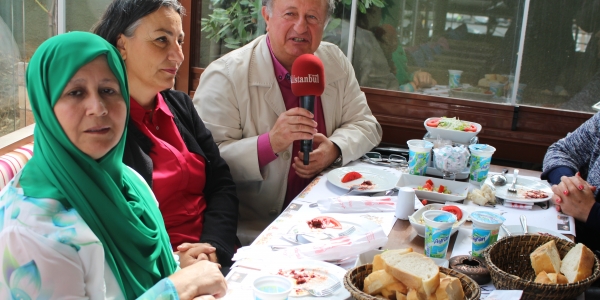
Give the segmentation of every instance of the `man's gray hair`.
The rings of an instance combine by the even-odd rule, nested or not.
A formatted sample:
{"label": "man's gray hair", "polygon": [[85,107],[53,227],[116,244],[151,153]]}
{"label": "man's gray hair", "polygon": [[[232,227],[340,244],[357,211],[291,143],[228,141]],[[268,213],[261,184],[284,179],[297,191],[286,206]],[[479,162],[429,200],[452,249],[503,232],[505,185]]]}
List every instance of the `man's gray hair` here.
{"label": "man's gray hair", "polygon": [[[335,7],[335,0],[324,0],[322,1],[326,1],[327,9],[327,13],[325,23],[329,23],[328,22],[330,18],[333,14]],[[272,9],[273,1],[275,0],[262,0],[262,6],[266,6],[268,14],[270,17],[272,14]]]}

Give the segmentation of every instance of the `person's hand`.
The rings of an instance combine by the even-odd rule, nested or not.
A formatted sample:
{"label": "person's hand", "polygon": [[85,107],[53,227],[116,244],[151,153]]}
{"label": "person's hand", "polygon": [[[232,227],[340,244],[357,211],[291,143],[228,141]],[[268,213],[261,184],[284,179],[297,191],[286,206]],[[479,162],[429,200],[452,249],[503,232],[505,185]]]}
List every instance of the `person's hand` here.
{"label": "person's hand", "polygon": [[216,254],[216,248],[207,243],[183,243],[177,247],[178,252],[174,252],[179,256],[180,267],[184,268],[198,261],[203,260],[208,260],[214,263],[219,263]]}
{"label": "person's hand", "polygon": [[553,200],[555,204],[557,211],[561,211],[566,214],[572,216],[579,221],[586,222],[590,211],[595,201],[594,192],[597,188],[590,185],[577,174],[573,177],[561,176],[561,182],[557,185],[553,185],[552,190],[554,194]]}
{"label": "person's hand", "polygon": [[299,151],[297,157],[294,157],[294,162],[292,166],[299,177],[306,178],[312,178],[319,174],[323,170],[332,164],[339,155],[340,154],[338,148],[325,136],[319,133],[314,135],[313,142],[314,145],[318,145],[317,148],[312,151],[309,156],[309,165],[303,165],[303,152]]}
{"label": "person's hand", "polygon": [[437,84],[437,82],[435,81],[430,73],[422,71],[416,71],[413,75],[413,81],[415,84],[417,88],[425,88],[433,86]]}
{"label": "person's hand", "polygon": [[285,112],[279,116],[273,128],[269,132],[270,143],[274,153],[278,153],[286,149],[296,140],[308,140],[313,139],[314,134],[317,133],[317,124],[313,119],[314,115],[307,110],[299,107],[297,108],[293,108]]}
{"label": "person's hand", "polygon": [[181,300],[194,299],[214,299],[209,297],[197,298],[201,296],[211,296],[218,299],[226,296],[227,284],[225,279],[221,273],[218,265],[207,260],[202,260],[178,271],[168,277],[173,283]]}

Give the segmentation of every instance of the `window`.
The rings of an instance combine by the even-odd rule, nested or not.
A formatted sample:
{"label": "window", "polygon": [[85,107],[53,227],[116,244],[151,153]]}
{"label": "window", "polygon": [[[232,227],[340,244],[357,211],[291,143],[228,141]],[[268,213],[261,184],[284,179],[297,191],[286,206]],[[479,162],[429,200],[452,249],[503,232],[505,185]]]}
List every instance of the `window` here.
{"label": "window", "polygon": [[[89,31],[92,26],[99,18],[110,1],[106,0],[38,0],[34,1],[18,0],[5,0],[0,2],[0,137],[35,122],[29,107],[25,81],[25,73],[28,62],[39,45],[47,39],[62,30],[59,25],[64,23],[67,31]],[[60,13],[62,8],[65,14]],[[64,15],[64,19],[59,18]]]}
{"label": "window", "polygon": [[[524,105],[593,112],[592,106],[597,100],[579,93],[583,90],[590,89],[600,80],[598,57],[600,53],[600,0],[583,1],[505,0],[358,0],[356,24],[350,24],[350,1],[337,1],[335,13],[324,35],[324,40],[337,44],[347,55],[350,27],[355,27],[352,61],[360,86],[512,105]],[[212,61],[264,33],[264,23],[260,20],[260,1],[236,0],[204,0],[199,10],[202,14],[200,47],[195,47],[193,65],[204,68]],[[422,78],[430,74],[433,81],[417,82],[413,77]]]}

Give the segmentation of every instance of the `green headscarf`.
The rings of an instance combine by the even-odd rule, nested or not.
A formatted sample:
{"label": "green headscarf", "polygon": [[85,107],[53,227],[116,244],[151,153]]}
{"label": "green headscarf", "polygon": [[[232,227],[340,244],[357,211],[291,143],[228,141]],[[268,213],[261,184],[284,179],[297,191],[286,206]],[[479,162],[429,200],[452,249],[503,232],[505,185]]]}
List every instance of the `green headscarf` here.
{"label": "green headscarf", "polygon": [[118,51],[101,37],[87,32],[72,32],[50,38],[39,47],[31,59],[26,73],[27,85],[31,106],[36,122],[34,134],[34,156],[24,167],[20,182],[26,196],[57,199],[66,207],[74,207],[103,245],[106,259],[127,299],[132,299],[139,296],[161,279],[172,274],[176,267],[161,214],[147,185],[132,171],[122,163],[126,132],[122,136],[118,144],[99,160],[95,160],[82,152],[69,140],[53,112],[53,108],[68,82],[80,68],[101,55],[105,55],[110,68],[119,82],[129,116],[129,95],[125,67]]}

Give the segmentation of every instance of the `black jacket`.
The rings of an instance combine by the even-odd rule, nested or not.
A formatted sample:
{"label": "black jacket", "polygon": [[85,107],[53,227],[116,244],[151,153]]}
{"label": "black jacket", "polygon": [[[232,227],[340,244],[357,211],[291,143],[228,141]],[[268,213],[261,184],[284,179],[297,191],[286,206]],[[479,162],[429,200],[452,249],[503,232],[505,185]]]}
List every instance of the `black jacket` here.
{"label": "black jacket", "polygon": [[[221,158],[219,150],[212,137],[211,133],[206,127],[197,113],[189,96],[182,92],[174,90],[166,90],[161,93],[172,114],[177,128],[188,150],[193,153],[203,156],[206,161],[206,183],[203,191],[206,203],[204,214],[203,230],[200,234],[202,243],[209,243],[217,249],[217,256],[220,264],[227,266],[231,265],[231,259],[234,253],[234,246],[237,241],[236,235],[238,215],[238,200],[233,180],[228,166],[225,161]],[[135,170],[152,186],[152,178],[153,164],[149,154],[153,146],[151,141],[130,120],[128,125],[127,138],[124,153],[123,162]]]}

